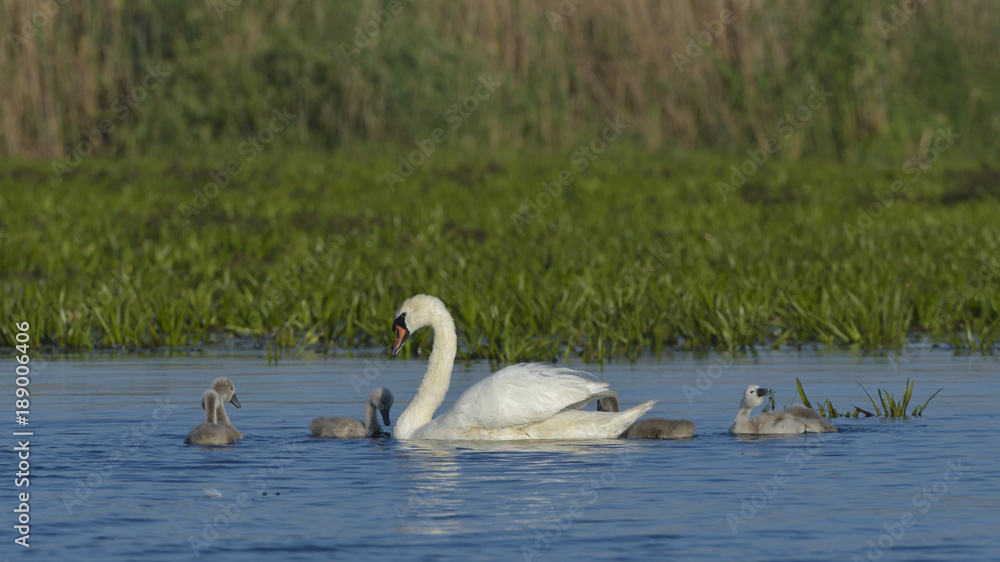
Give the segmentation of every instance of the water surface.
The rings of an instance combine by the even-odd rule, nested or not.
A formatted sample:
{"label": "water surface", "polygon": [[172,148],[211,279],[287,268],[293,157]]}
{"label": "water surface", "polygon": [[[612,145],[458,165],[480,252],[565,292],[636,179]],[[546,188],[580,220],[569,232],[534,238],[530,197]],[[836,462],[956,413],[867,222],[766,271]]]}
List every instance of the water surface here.
{"label": "water surface", "polygon": [[[308,434],[308,421],[323,414],[361,417],[364,399],[373,386],[387,386],[396,394],[394,421],[411,397],[425,369],[425,362],[366,358],[310,358],[270,365],[261,357],[200,355],[58,358],[36,368],[31,382],[31,548],[5,547],[12,558],[133,560],[144,559],[421,560],[704,559],[988,560],[1000,558],[1000,484],[998,359],[990,356],[955,356],[949,351],[919,349],[903,362],[839,352],[770,352],[731,361],[726,356],[678,354],[603,367],[577,365],[612,383],[625,407],[653,397],[661,401],[649,416],[691,419],[699,428],[693,440],[493,443],[313,440]],[[779,407],[796,402],[795,377],[801,378],[811,399],[830,399],[841,410],[852,404],[871,409],[857,381],[872,391],[881,385],[900,395],[907,376],[916,380],[915,403],[944,386],[922,417],[907,420],[837,419],[840,434],[769,438],[736,438],[726,433],[746,384],[776,387]],[[243,408],[226,407],[246,439],[231,447],[208,448],[183,445],[185,433],[203,419],[198,399],[211,380],[223,374],[233,379]],[[486,362],[458,366],[444,407],[491,370]],[[5,505],[13,505],[17,490],[7,477]],[[8,545],[12,544],[13,513],[7,508]],[[6,389],[6,404],[13,404],[12,383]]]}

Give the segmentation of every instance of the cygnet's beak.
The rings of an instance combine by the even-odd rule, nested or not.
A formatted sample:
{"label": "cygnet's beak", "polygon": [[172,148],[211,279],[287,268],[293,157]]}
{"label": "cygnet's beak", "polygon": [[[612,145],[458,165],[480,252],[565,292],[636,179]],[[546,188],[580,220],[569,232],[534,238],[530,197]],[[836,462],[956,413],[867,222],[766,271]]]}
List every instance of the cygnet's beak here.
{"label": "cygnet's beak", "polygon": [[771,390],[772,389],[764,388],[759,388],[756,392],[757,396],[759,397],[763,397],[767,395]]}
{"label": "cygnet's beak", "polygon": [[387,409],[382,409],[384,410],[380,410],[381,416],[382,414],[383,423],[386,427],[391,425],[391,423],[389,415],[389,410]]}
{"label": "cygnet's beak", "polygon": [[398,337],[392,349],[392,354],[394,358],[397,355],[402,346],[407,340],[410,334],[410,333],[405,324],[405,313],[396,318],[393,324],[393,329]]}
{"label": "cygnet's beak", "polygon": [[230,400],[229,402],[237,408],[241,408],[241,404],[235,394],[234,394]]}

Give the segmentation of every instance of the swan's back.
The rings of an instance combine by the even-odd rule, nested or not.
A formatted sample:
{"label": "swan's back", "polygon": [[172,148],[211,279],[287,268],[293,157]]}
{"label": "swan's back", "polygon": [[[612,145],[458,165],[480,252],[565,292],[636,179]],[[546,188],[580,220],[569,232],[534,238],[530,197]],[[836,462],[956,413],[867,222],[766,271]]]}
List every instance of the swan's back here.
{"label": "swan's back", "polygon": [[824,418],[815,410],[799,404],[795,404],[786,408],[784,412],[794,417],[797,421],[805,426],[807,432],[813,433],[836,432],[838,431],[834,425]]}
{"label": "swan's back", "polygon": [[[369,437],[363,423],[359,420],[347,417],[322,417],[313,420],[310,424],[310,428],[314,437],[335,438],[362,438]],[[374,428],[372,430],[374,434]]]}
{"label": "swan's back", "polygon": [[608,390],[608,383],[592,380],[588,373],[561,367],[535,363],[510,365],[476,383],[458,398],[452,408],[442,416],[450,414],[459,417],[464,425],[487,428],[522,427],[544,421],[562,411],[578,409],[590,402],[606,396],[614,396],[613,391]]}
{"label": "swan's back", "polygon": [[[694,435],[696,428],[695,424],[688,420],[672,420],[660,418],[653,418],[637,421],[630,426],[619,436],[623,438],[662,439],[690,438]],[[606,397],[598,401],[598,411],[607,412],[618,412],[620,408],[619,403],[616,397]]]}
{"label": "swan's back", "polygon": [[761,413],[743,422],[735,422],[731,431],[735,433],[758,434],[790,434],[838,432],[835,426],[820,416],[816,411],[801,405],[793,405],[781,411],[773,411]]}
{"label": "swan's back", "polygon": [[620,437],[625,438],[658,439],[668,439],[689,438],[694,435],[696,428],[695,424],[688,420],[673,420],[658,418],[650,418],[652,419],[640,420],[631,425]]}
{"label": "swan's back", "polygon": [[206,423],[201,423],[190,431],[185,440],[185,444],[194,445],[229,445],[236,443],[236,437],[229,429],[222,425]]}
{"label": "swan's back", "polygon": [[587,411],[575,409],[563,411],[542,422],[522,428],[532,439],[592,439],[619,438],[636,420],[654,407],[656,401],[651,399],[623,412],[607,412]]}
{"label": "swan's back", "polygon": [[590,374],[562,367],[533,363],[508,366],[474,384],[457,399],[453,407],[419,429],[409,438],[455,439],[597,439],[617,437],[640,416],[649,411],[656,402],[651,401],[621,413],[586,411],[579,409],[588,403],[614,394],[606,383],[594,380]]}

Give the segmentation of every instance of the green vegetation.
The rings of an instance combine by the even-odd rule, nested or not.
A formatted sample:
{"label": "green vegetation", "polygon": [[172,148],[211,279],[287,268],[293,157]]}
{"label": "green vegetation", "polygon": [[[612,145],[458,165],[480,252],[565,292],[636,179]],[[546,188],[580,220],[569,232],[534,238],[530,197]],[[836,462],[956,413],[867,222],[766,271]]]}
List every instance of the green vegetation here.
{"label": "green vegetation", "polygon": [[325,2],[150,0],[142,2],[0,2],[0,98],[0,345],[11,345],[13,321],[30,321],[35,338],[60,349],[172,347],[224,341],[232,335],[266,340],[269,355],[310,348],[387,346],[391,315],[403,298],[420,291],[439,295],[456,314],[464,356],[509,361],[581,355],[597,361],[671,349],[745,349],[813,344],[870,349],[900,348],[915,337],[950,343],[961,349],[991,350],[1000,334],[999,171],[975,164],[994,159],[1000,62],[1000,3],[927,3],[902,11],[895,3],[795,2],[506,2],[457,3],[446,0]]}
{"label": "green vegetation", "polygon": [[[892,418],[899,418],[906,417],[906,413],[914,388],[914,382],[907,378],[902,399],[897,401],[887,390],[878,389],[878,393],[882,406],[881,410],[866,389],[858,383],[871,402],[875,410],[875,415],[854,405],[854,412],[846,413],[841,413],[836,410],[829,399],[817,405],[820,415],[828,417],[858,417],[863,414],[867,417],[877,415]],[[945,389],[941,388],[929,397],[922,406],[915,407],[910,416],[920,416],[931,400]],[[799,395],[804,405],[811,408],[813,407],[806,395],[798,378],[796,379]]]}
{"label": "green vegetation", "polygon": [[[851,162],[916,154],[940,126],[963,133],[966,151],[992,157],[995,148],[1000,62],[1000,4],[986,1],[944,2],[743,1],[739,0],[540,2],[423,0],[411,1],[147,0],[140,2],[0,2],[0,100],[0,154],[63,159],[67,152],[137,155],[217,144],[233,145],[266,127],[273,108],[286,109],[299,116],[285,141],[311,147],[343,147],[365,142],[411,145],[445,121],[444,112],[473,95],[482,75],[502,83],[451,135],[468,146],[511,149],[568,148],[591,136],[594,124],[616,114],[629,125],[628,136],[646,150],[670,146],[742,151],[780,137],[784,126],[804,131],[782,150],[785,157],[817,156]],[[116,128],[108,134],[94,134],[103,118]],[[831,92],[827,100],[810,99],[813,87]]]}
{"label": "green vegetation", "polygon": [[775,400],[776,393],[773,388],[768,390],[767,397],[767,402],[762,409],[762,412],[774,411],[777,410]]}
{"label": "green vegetation", "polygon": [[[270,149],[249,160],[218,190],[212,180],[237,153],[216,152],[175,159],[90,160],[58,182],[47,163],[0,163],[0,345],[13,346],[13,322],[29,321],[34,340],[63,349],[158,347],[216,343],[231,335],[265,337],[279,349],[388,347],[393,313],[404,298],[421,291],[442,297],[456,317],[462,356],[503,361],[553,359],[578,354],[594,361],[673,349],[738,349],[809,344],[868,349],[902,348],[913,337],[951,343],[962,349],[992,349],[1000,332],[1000,196],[995,169],[960,166],[956,148],[915,178],[898,169],[771,160],[739,187],[720,191],[736,159],[699,153],[650,154],[614,144],[579,171],[566,154],[558,158],[520,153],[469,157],[457,147],[444,146],[391,191],[378,180],[397,166],[396,153],[363,149],[332,154]],[[563,171],[573,180],[565,188],[553,183]],[[893,195],[889,185],[899,178],[904,186]],[[426,344],[427,335],[418,335],[413,350]]]}
{"label": "green vegetation", "polygon": [[[902,400],[898,401],[887,391],[883,391],[883,389],[878,389],[878,393],[883,409],[880,409],[866,389],[859,383],[872,403],[877,415],[881,415],[884,410],[887,417],[905,417],[908,406],[913,393],[914,383],[909,379],[907,379]],[[921,416],[925,408],[934,397],[944,389],[941,388],[931,395],[923,405],[915,408],[910,415],[915,416]]]}

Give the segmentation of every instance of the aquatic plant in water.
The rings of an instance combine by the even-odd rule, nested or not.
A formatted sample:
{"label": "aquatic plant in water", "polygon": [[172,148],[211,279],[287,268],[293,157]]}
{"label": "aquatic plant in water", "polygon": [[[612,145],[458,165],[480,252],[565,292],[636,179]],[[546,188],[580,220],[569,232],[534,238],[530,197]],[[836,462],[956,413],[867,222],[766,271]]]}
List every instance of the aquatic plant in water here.
{"label": "aquatic plant in water", "polygon": [[[892,418],[903,418],[907,417],[906,411],[910,402],[914,387],[914,381],[907,379],[902,398],[898,401],[886,390],[878,388],[878,395],[882,405],[881,409],[863,385],[859,384],[871,402],[875,410],[875,415],[855,405],[853,412],[844,413],[838,412],[829,399],[822,403],[818,403],[815,408],[823,417],[858,417],[862,415],[869,417],[876,415]],[[941,388],[929,397],[922,406],[915,407],[909,415],[914,416],[921,416],[924,410],[932,399],[945,389]],[[800,398],[805,406],[813,408],[803,389],[800,379],[796,378],[797,387]]]}

